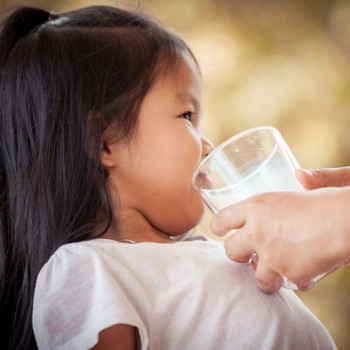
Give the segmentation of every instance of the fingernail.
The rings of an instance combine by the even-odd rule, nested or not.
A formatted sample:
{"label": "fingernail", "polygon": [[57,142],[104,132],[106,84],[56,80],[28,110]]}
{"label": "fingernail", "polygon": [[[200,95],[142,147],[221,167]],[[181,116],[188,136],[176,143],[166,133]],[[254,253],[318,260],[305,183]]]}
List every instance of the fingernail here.
{"label": "fingernail", "polygon": [[216,235],[221,236],[222,236],[227,233],[227,230],[222,230],[222,229],[217,223],[217,219],[215,215],[210,224],[211,231]]}
{"label": "fingernail", "polygon": [[303,168],[300,168],[300,170],[307,174],[307,175],[312,176],[315,174],[311,171]]}
{"label": "fingernail", "polygon": [[259,287],[260,287],[264,288],[269,286],[270,285],[266,282],[261,280],[257,280]]}
{"label": "fingernail", "polygon": [[313,280],[308,280],[310,279],[306,280],[301,283],[299,283],[297,284],[299,289],[303,291],[304,291],[308,292],[313,290],[314,288],[314,284]]}

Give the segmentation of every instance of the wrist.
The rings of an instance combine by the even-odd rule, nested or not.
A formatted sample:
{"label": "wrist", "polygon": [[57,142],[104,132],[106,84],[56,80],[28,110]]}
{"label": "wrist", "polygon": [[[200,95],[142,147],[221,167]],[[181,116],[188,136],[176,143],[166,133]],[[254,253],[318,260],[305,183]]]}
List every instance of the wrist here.
{"label": "wrist", "polygon": [[336,217],[330,219],[335,219],[335,229],[333,238],[335,258],[340,265],[344,261],[348,261],[350,258],[350,186],[346,186],[336,190],[336,201],[337,213]]}

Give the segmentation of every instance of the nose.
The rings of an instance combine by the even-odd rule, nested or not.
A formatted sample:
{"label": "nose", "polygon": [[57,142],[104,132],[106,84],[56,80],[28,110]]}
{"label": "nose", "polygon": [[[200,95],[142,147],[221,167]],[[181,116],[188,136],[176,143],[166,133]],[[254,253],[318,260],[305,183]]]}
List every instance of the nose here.
{"label": "nose", "polygon": [[205,137],[202,137],[202,157],[204,158],[211,153],[214,148],[215,148],[212,142]]}

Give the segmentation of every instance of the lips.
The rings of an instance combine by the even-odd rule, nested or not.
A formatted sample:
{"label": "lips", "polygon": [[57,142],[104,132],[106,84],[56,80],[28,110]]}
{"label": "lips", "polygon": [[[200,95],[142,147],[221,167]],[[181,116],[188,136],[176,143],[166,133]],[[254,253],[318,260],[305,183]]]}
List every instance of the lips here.
{"label": "lips", "polygon": [[204,170],[206,171],[200,171],[197,175],[195,180],[195,184],[198,189],[208,189],[212,188],[212,184],[210,178],[209,179],[210,171],[208,170]]}
{"label": "lips", "polygon": [[209,176],[209,172],[207,171],[202,171],[204,172],[199,172],[198,177],[204,177],[208,178]]}

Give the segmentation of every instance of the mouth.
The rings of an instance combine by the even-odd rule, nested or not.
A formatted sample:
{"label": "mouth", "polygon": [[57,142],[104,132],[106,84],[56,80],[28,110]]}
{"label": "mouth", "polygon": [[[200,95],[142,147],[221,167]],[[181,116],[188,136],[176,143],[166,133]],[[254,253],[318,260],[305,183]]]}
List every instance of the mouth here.
{"label": "mouth", "polygon": [[204,180],[208,180],[209,178],[210,172],[208,171],[202,171],[198,173],[197,177],[198,179],[203,181]]}
{"label": "mouth", "polygon": [[197,190],[202,189],[210,189],[212,186],[210,179],[210,175],[211,171],[208,169],[203,169],[197,174],[193,180],[193,185]]}
{"label": "mouth", "polygon": [[207,170],[203,170],[199,172],[198,175],[199,176],[209,176],[209,171]]}

